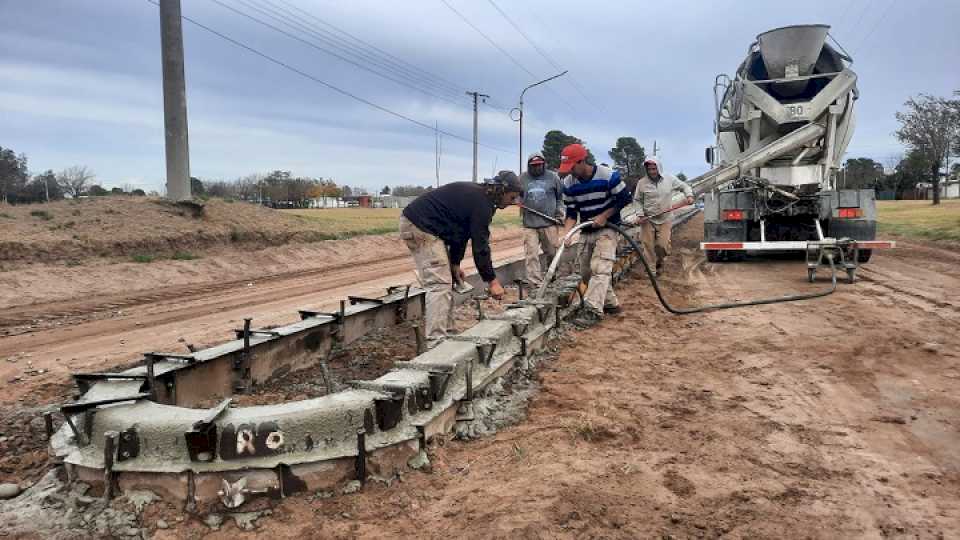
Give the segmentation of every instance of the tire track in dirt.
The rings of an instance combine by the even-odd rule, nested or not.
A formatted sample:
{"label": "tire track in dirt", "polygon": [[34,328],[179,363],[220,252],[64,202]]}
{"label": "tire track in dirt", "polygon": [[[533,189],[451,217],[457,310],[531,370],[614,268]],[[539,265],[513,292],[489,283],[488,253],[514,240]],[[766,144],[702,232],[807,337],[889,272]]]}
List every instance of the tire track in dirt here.
{"label": "tire track in dirt", "polygon": [[[289,323],[297,318],[296,308],[332,309],[345,296],[382,293],[387,286],[413,282],[412,259],[406,255],[388,257],[361,267],[342,265],[335,272],[328,269],[291,272],[263,281],[256,279],[252,287],[245,286],[250,280],[237,280],[230,283],[186,287],[201,292],[193,295],[172,296],[159,292],[133,295],[130,304],[119,314],[111,310],[87,315],[75,323],[67,319],[54,320],[52,326],[0,339],[0,359],[7,358],[17,362],[0,360],[0,379],[10,387],[0,401],[10,401],[77,370],[102,370],[134,360],[151,351],[173,351],[187,343],[203,346],[232,339],[231,328],[237,326],[244,317],[253,317],[255,327]],[[520,238],[512,237],[493,243],[496,260],[518,256],[523,250]],[[104,303],[93,299],[88,305],[97,306],[119,305],[118,301]],[[464,261],[464,267],[469,273],[473,261]],[[154,301],[146,300],[153,296],[161,299]],[[138,303],[132,299],[145,299]]]}

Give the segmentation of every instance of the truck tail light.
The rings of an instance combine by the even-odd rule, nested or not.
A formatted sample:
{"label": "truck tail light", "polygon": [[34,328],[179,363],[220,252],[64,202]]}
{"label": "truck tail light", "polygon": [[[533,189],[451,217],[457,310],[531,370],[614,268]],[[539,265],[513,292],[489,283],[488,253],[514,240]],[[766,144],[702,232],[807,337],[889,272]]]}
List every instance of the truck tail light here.
{"label": "truck tail light", "polygon": [[723,210],[723,221],[740,221],[744,219],[744,212],[741,210]]}
{"label": "truck tail light", "polygon": [[859,208],[840,208],[838,216],[840,218],[854,219],[852,218],[861,218],[863,214],[862,210]]}

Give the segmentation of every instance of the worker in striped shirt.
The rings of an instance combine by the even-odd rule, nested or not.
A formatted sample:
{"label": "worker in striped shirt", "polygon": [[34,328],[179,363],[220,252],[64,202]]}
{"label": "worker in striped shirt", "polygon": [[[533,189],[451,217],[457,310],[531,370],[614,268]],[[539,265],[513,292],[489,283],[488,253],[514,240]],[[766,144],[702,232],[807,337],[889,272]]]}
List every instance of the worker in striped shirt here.
{"label": "worker in striped shirt", "polygon": [[571,144],[562,149],[559,173],[565,176],[563,183],[563,199],[566,209],[564,237],[579,222],[593,221],[596,226],[584,230],[581,236],[580,264],[581,274],[588,286],[584,299],[586,307],[573,323],[582,328],[591,327],[601,320],[604,313],[618,313],[621,308],[612,287],[612,271],[616,256],[617,232],[603,226],[607,223],[621,223],[620,210],[631,202],[631,196],[618,171],[599,165],[588,163],[588,151],[582,144]]}

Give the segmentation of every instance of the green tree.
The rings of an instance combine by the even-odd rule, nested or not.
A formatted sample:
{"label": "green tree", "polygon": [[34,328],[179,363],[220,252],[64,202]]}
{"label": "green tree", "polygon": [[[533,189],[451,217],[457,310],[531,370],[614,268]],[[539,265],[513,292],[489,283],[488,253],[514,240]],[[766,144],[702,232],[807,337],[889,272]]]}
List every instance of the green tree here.
{"label": "green tree", "polygon": [[385,186],[381,191],[381,195],[390,195],[391,191],[391,189],[389,186]]}
{"label": "green tree", "polygon": [[96,197],[109,195],[109,193],[106,189],[101,186],[97,184],[94,184],[89,187],[87,191],[88,195]]}
{"label": "green tree", "polygon": [[930,168],[929,161],[929,157],[922,152],[910,150],[893,168],[893,173],[885,176],[882,184],[884,189],[894,192],[895,198],[902,199],[905,193],[915,189],[917,184],[924,181],[929,173]]}
{"label": "green tree", "polygon": [[843,189],[852,189],[875,188],[884,176],[884,172],[883,165],[870,158],[861,157],[848,159],[845,164],[842,179]]}
{"label": "green tree", "polygon": [[677,179],[678,179],[683,182],[687,182],[688,180],[687,176],[682,172],[680,172],[676,175]]}
{"label": "green tree", "polygon": [[18,202],[18,197],[20,197],[26,186],[28,178],[27,159],[26,155],[21,153],[18,156],[12,149],[0,147],[0,201],[13,203]]}
{"label": "green tree", "polygon": [[940,170],[945,163],[952,146],[960,139],[960,100],[943,98],[920,93],[918,97],[909,99],[905,102],[906,112],[896,112],[896,117],[902,126],[896,131],[897,138],[912,150],[923,153],[929,161],[931,183],[933,188],[933,205],[940,204]]}
{"label": "green tree", "polygon": [[[560,154],[565,146],[576,143],[583,144],[582,140],[571,135],[568,135],[559,130],[550,130],[545,135],[542,150],[548,168],[555,169],[559,168],[560,160]],[[595,159],[591,151],[588,148],[588,163],[595,163]]]}
{"label": "green tree", "polygon": [[52,170],[48,170],[41,174],[35,175],[33,179],[26,187],[26,192],[29,196],[30,202],[39,202],[59,200],[64,198],[63,192],[56,180],[56,176]]}
{"label": "green tree", "polygon": [[618,167],[624,168],[627,176],[642,176],[642,168],[645,157],[645,150],[637,141],[634,137],[619,137],[616,142],[616,146],[608,151],[608,154]]}
{"label": "green tree", "polygon": [[202,196],[206,194],[204,183],[198,178],[190,176],[191,192],[192,197],[198,197]]}

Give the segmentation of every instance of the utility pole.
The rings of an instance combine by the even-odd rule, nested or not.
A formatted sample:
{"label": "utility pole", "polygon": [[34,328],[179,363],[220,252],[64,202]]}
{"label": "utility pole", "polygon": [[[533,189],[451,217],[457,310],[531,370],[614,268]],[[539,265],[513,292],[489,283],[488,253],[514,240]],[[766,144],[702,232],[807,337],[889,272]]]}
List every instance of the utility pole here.
{"label": "utility pole", "polygon": [[487,98],[491,96],[482,94],[474,91],[465,93],[473,97],[473,174],[472,179],[474,183],[478,183],[478,98]]}
{"label": "utility pole", "polygon": [[656,156],[657,156],[658,149],[657,142],[658,141],[654,140],[653,151],[653,155]]}
{"label": "utility pole", "polygon": [[164,108],[167,197],[175,201],[188,200],[192,199],[189,166],[189,157],[183,43],[180,0],[160,0],[161,38]]}

